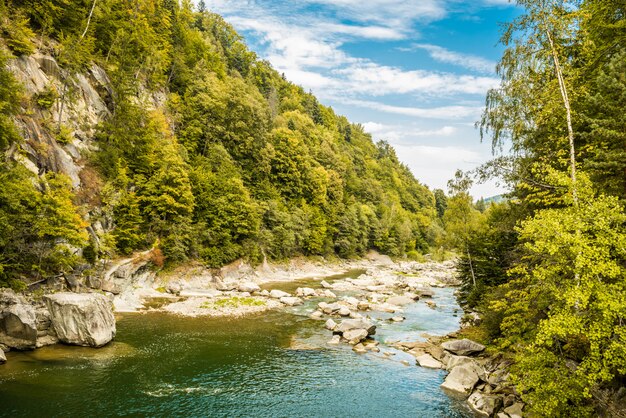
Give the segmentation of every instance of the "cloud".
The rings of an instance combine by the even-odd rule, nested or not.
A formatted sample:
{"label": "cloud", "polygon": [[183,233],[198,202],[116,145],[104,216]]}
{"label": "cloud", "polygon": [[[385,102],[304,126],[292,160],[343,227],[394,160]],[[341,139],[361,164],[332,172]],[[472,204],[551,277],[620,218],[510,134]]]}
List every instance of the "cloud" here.
{"label": "cloud", "polygon": [[340,103],[374,110],[387,113],[423,118],[440,119],[472,119],[474,120],[479,117],[483,109],[483,106],[445,106],[429,108],[395,106],[373,101],[354,99],[338,96],[329,97],[329,98]]}
{"label": "cloud", "polygon": [[452,64],[464,68],[484,73],[494,73],[496,64],[495,62],[477,56],[455,52],[439,46],[428,44],[413,44],[411,49],[421,49],[427,51],[431,58],[439,62]]}
{"label": "cloud", "polygon": [[457,128],[450,126],[446,126],[436,129],[423,129],[405,126],[389,125],[373,122],[366,122],[362,124],[365,131],[380,139],[384,139],[405,144],[409,144],[408,140],[425,137],[429,138],[436,137],[449,137],[457,132]]}

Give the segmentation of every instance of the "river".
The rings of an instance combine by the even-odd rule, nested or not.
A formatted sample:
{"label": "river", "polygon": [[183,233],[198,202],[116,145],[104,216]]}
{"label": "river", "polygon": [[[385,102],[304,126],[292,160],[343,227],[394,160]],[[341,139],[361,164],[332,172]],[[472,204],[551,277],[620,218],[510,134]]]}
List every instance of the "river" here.
{"label": "river", "polygon": [[[379,321],[375,339],[381,342],[381,353],[355,354],[348,345],[332,346],[326,345],[332,334],[323,328],[323,322],[307,319],[317,300],[287,311],[277,311],[239,319],[207,318],[184,318],[156,312],[123,315],[118,318],[118,333],[114,342],[100,349],[56,345],[29,352],[8,352],[8,363],[0,367],[0,416],[21,417],[69,416],[76,417],[126,416],[299,417],[472,417],[463,401],[449,397],[439,387],[446,372],[416,367],[414,357],[387,346],[385,342],[419,340],[423,333],[444,334],[458,329],[457,306],[452,289],[437,289],[433,300],[438,306],[433,310],[420,301],[405,309],[406,322],[394,323],[386,320],[391,314],[371,313],[372,318]],[[304,280],[299,282],[275,284],[270,287],[291,291],[299,285],[319,286],[318,282]]]}

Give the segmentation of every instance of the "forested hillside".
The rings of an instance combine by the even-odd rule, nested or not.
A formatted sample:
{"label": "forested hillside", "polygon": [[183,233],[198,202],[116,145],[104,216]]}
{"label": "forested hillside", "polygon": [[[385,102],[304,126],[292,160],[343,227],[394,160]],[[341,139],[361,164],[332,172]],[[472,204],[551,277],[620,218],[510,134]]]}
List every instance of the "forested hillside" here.
{"label": "forested hillside", "polygon": [[446,227],[462,255],[459,266],[463,279],[462,298],[467,308],[478,310],[483,318],[480,327],[474,331],[515,361],[510,371],[528,410],[538,416],[624,416],[626,401],[623,395],[626,372],[626,219],[624,208],[626,197],[626,9],[623,1],[521,1],[525,13],[506,27],[502,40],[506,49],[498,68],[503,84],[488,93],[486,109],[479,124],[484,139],[492,140],[495,149],[512,147],[512,155],[497,158],[479,170],[479,176],[503,178],[513,190],[505,203],[492,204],[481,214],[467,193],[468,179],[460,174],[451,184],[452,196],[447,200]]}
{"label": "forested hillside", "polygon": [[[434,197],[397,158],[389,143],[375,143],[361,128],[319,103],[314,96],[288,81],[247,49],[241,38],[220,16],[196,8],[190,1],[154,0],[0,0],[0,146],[5,154],[0,163],[0,286],[20,287],[22,283],[88,268],[101,259],[109,259],[152,247],[155,264],[174,264],[194,258],[213,268],[243,257],[253,262],[303,255],[357,256],[372,248],[394,256],[428,249],[435,209]],[[25,67],[31,55],[57,79],[30,92],[22,88],[12,69]],[[106,105],[94,124],[73,116],[82,114],[76,108],[86,79]],[[47,162],[52,151],[71,154],[80,164],[80,174],[70,178]],[[52,143],[40,140],[50,136]]]}

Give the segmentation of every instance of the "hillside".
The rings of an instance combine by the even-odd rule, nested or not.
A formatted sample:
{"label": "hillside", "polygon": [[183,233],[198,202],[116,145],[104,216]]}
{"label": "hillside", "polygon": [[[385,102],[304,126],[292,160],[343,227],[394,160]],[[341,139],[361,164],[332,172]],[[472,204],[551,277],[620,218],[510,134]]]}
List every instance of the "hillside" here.
{"label": "hillside", "polygon": [[433,194],[400,163],[392,147],[385,142],[373,143],[371,136],[286,79],[246,48],[241,38],[219,15],[194,10],[192,3],[163,0],[0,1],[0,146],[5,156],[0,163],[0,286],[22,287],[26,283],[62,276],[80,277],[91,274],[101,262],[151,248],[152,263],[174,265],[192,258],[214,268],[243,257],[253,263],[302,255],[360,256],[371,248],[393,256],[426,250],[433,237],[431,221],[436,217]]}

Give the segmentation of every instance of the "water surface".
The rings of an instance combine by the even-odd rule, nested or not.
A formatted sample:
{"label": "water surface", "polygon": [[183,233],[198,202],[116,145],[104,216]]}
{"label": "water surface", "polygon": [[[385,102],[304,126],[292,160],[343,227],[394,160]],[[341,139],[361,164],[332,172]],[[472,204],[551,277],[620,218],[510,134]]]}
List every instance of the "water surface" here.
{"label": "water surface", "polygon": [[[8,363],[0,368],[0,415],[13,417],[68,416],[173,416],[260,417],[471,417],[462,402],[449,398],[439,388],[445,372],[416,367],[411,356],[381,344],[381,353],[356,354],[346,345],[332,347],[325,344],[331,336],[321,322],[306,318],[317,301],[311,301],[288,312],[272,312],[241,319],[183,318],[160,313],[125,314],[118,320],[118,335],[115,342],[101,349],[93,349],[58,345],[23,353],[7,353]],[[439,289],[434,300],[439,307],[434,310],[419,302],[406,310],[407,321],[398,324],[386,321],[390,314],[371,314],[380,323],[376,337],[381,342],[420,339],[423,333],[442,334],[458,329],[458,318],[452,315],[457,308],[451,289]],[[310,280],[298,284],[319,287],[318,283]],[[292,284],[284,284],[291,290]]]}

